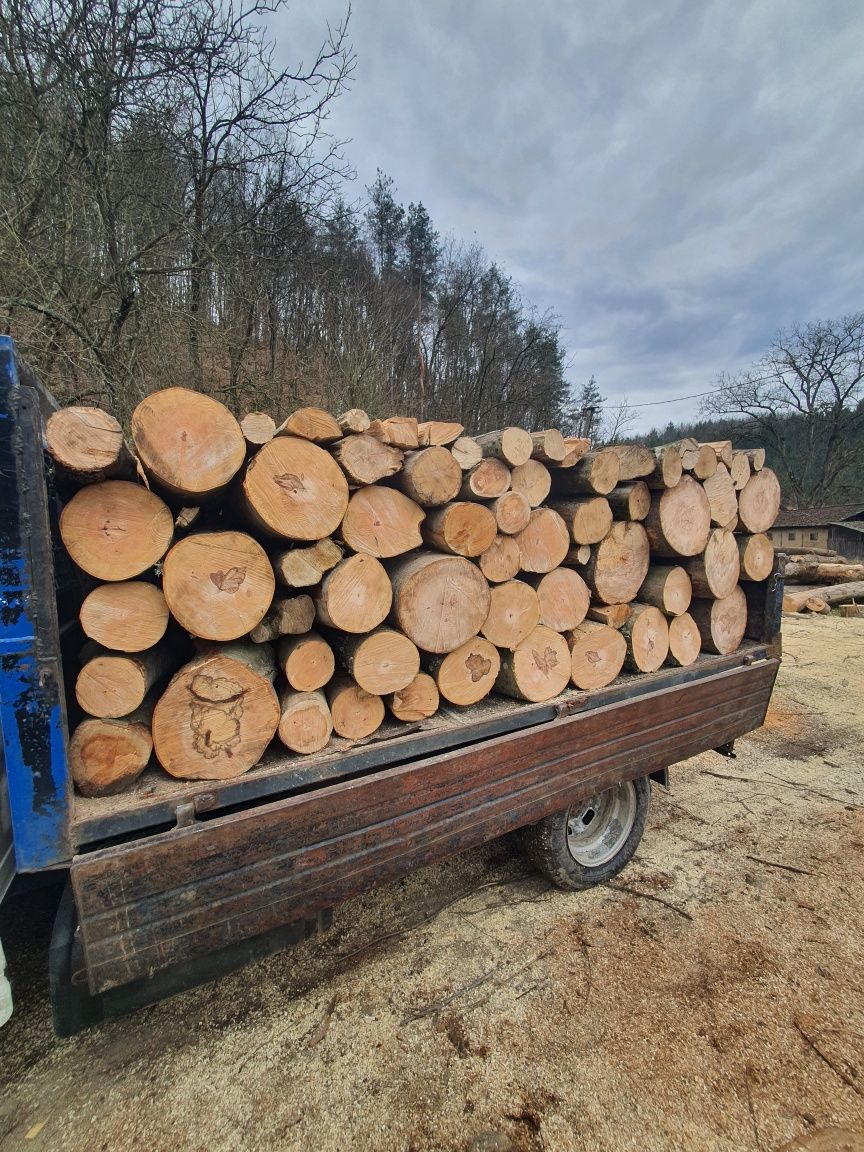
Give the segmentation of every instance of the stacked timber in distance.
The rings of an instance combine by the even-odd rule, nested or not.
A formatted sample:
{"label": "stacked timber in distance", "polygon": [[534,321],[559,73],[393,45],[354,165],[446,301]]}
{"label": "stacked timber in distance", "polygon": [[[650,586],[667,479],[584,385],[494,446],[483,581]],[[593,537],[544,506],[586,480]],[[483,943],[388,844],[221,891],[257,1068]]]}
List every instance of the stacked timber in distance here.
{"label": "stacked timber in distance", "polygon": [[267,412],[249,412],[239,420],[213,396],[172,387],[143,400],[132,415],[128,445],[118,422],[100,409],[76,407],[54,412],[45,424],[44,443],[68,497],[59,519],[62,543],[88,581],[79,619],[87,641],[73,689],[83,717],[72,738],[69,763],[79,792],[92,797],[132,787],[150,762],[180,780],[226,779],[254,769],[272,745],[298,757],[374,736],[389,713],[391,726],[431,723],[439,707],[469,709],[494,695],[532,704],[549,700],[570,687],[586,692],[609,685],[619,674],[653,674],[665,665],[684,668],[705,652],[733,652],[745,634],[748,590],[771,576],[775,557],[767,533],[779,508],[780,488],[761,451],[687,440],[654,448],[629,443],[601,449],[556,430],[510,427],[468,436],[462,422],[371,415],[355,407],[336,415],[307,405],[278,422]]}

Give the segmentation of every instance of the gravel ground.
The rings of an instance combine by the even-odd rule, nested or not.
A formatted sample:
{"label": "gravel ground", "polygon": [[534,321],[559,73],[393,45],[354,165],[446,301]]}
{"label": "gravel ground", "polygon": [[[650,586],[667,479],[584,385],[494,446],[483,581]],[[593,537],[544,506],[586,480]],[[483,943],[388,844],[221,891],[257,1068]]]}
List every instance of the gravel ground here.
{"label": "gravel ground", "polygon": [[535,1150],[751,1149],[864,1150],[864,634],[864,621],[829,618],[784,619],[785,661],[766,727],[739,742],[736,762],[707,753],[675,768],[671,793],[656,790],[648,827],[637,857],[612,885],[584,894],[559,893],[530,871],[509,839],[453,859],[337,908],[331,932],[209,986],[63,1042],[50,1032],[45,966],[53,892],[6,903],[0,929],[11,963],[18,1011],[0,1035],[0,1147],[97,1152],[264,1149]]}

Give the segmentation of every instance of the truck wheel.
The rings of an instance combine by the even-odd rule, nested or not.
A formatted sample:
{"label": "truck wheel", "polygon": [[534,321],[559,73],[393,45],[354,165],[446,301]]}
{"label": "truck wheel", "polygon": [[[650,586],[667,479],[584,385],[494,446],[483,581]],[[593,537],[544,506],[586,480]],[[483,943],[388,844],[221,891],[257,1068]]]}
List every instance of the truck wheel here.
{"label": "truck wheel", "polygon": [[622,870],[632,857],[643,834],[650,803],[650,784],[648,776],[632,781],[626,781],[572,806],[522,830],[523,846],[531,862],[559,887],[571,890],[583,890],[608,881]]}

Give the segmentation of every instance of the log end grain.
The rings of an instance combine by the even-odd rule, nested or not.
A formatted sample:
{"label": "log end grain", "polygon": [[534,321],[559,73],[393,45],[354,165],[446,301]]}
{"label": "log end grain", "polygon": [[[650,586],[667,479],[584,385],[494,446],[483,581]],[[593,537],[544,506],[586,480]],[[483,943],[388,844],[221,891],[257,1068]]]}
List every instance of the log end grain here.
{"label": "log end grain", "polygon": [[496,690],[508,696],[532,702],[542,702],[560,694],[569,684],[571,672],[571,658],[567,643],[561,635],[543,626],[538,626],[511,652],[502,653],[500,670],[496,684]]}
{"label": "log end grain", "polygon": [[570,534],[563,518],[551,508],[542,507],[533,509],[527,527],[513,538],[517,544],[520,560],[520,568],[525,572],[542,574],[560,566],[567,556],[570,546]]}
{"label": "log end grain", "polygon": [[369,632],[383,622],[391,608],[393,592],[386,570],[376,558],[362,553],[345,558],[325,575],[320,588],[315,592],[315,607],[319,621],[329,627],[353,634]]}
{"label": "log end grain", "polygon": [[434,678],[426,672],[419,672],[408,686],[386,698],[386,703],[393,716],[402,722],[415,723],[431,717],[439,708],[439,693]]}
{"label": "log end grain", "polygon": [[520,555],[518,546],[513,536],[499,534],[486,551],[479,556],[478,563],[482,573],[490,583],[499,583],[513,579],[517,575],[520,565]]}
{"label": "log end grain", "polygon": [[360,489],[351,496],[339,531],[343,539],[353,551],[381,558],[390,558],[409,552],[423,544],[420,526],[426,515],[423,509],[408,496],[397,490],[381,485],[371,485]]}
{"label": "log end grain", "polygon": [[571,655],[571,682],[575,687],[585,690],[602,688],[613,682],[622,669],[627,650],[627,643],[620,631],[605,624],[593,621],[585,621],[566,636]]}
{"label": "log end grain", "polygon": [[367,738],[379,728],[384,719],[385,711],[383,701],[380,696],[368,693],[357,685],[347,676],[338,676],[327,686],[326,693],[331,713],[335,732],[346,739],[354,741]]}
{"label": "log end grain", "polygon": [[441,697],[456,705],[465,706],[476,703],[487,696],[494,688],[501,661],[498,650],[490,641],[481,636],[475,636],[446,655],[427,658],[427,666],[434,676]]}
{"label": "log end grain", "polygon": [[536,590],[526,582],[512,579],[497,585],[491,589],[489,611],[481,630],[483,636],[498,648],[512,650],[528,636],[540,622],[540,601]]}
{"label": "log end grain", "polygon": [[157,586],[141,581],[124,581],[99,585],[85,599],[81,607],[79,617],[84,634],[104,647],[121,652],[139,652],[150,648],[161,639],[167,628],[169,616],[168,607],[162,592]]}
{"label": "log end grain", "polygon": [[267,444],[252,458],[244,476],[242,488],[249,515],[260,530],[274,536],[303,541],[315,541],[331,535],[341,522],[348,505],[348,484],[342,471],[329,453],[311,441],[291,436],[278,436]]}
{"label": "log end grain", "polygon": [[289,750],[306,755],[323,750],[327,745],[333,730],[333,722],[325,695],[319,691],[298,692],[286,687],[279,696],[281,713],[277,731],[280,740]]}
{"label": "log end grain", "polygon": [[478,633],[488,614],[490,603],[489,586],[481,570],[465,558],[423,553],[391,562],[390,570],[393,586],[393,616],[396,624],[421,650],[434,653],[445,653],[453,650]]}
{"label": "log end grain", "polygon": [[174,522],[170,509],[158,496],[140,485],[125,481],[105,481],[80,490],[63,508],[60,518],[60,532],[63,543],[75,563],[86,572],[100,580],[113,581],[127,580],[144,572],[164,556],[173,538]]}
{"label": "log end grain", "polygon": [[557,632],[569,632],[582,623],[586,616],[590,601],[590,590],[580,575],[571,569],[565,568],[558,568],[538,578],[534,577],[531,582],[536,590],[540,606],[540,623]]}
{"label": "log end grain", "polygon": [[779,481],[772,469],[765,467],[751,475],[738,497],[738,512],[741,525],[749,532],[754,534],[767,532],[775,521],[779,511],[781,495]]}
{"label": "log end grain", "polygon": [[123,791],[130,787],[146,768],[154,749],[149,722],[140,722],[104,719],[85,719],[76,728],[69,743],[69,765],[72,778],[79,792],[86,797],[107,796]]}
{"label": "log end grain", "polygon": [[701,638],[695,622],[690,614],[686,612],[674,617],[669,622],[669,653],[666,661],[674,666],[687,667],[694,663],[700,654],[701,648]]}

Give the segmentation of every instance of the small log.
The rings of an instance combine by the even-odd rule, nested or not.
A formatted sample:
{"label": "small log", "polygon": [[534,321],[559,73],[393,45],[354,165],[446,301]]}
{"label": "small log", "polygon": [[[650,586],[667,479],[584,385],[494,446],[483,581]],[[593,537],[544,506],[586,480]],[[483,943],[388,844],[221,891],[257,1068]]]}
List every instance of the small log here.
{"label": "small log", "polygon": [[472,437],[460,436],[450,448],[451,453],[463,471],[469,470],[478,464],[483,457],[482,448]]}
{"label": "small log", "polygon": [[534,702],[542,702],[560,694],[568,685],[571,673],[571,661],[569,647],[562,636],[539,624],[512,652],[501,652],[501,667],[495,685],[497,691],[514,698]]}
{"label": "small log", "polygon": [[509,427],[504,429],[482,434],[475,437],[484,457],[495,457],[514,467],[524,464],[531,458],[533,447],[531,435],[523,429],[516,427]]}
{"label": "small log", "polygon": [[406,454],[401,471],[393,477],[393,484],[423,508],[443,505],[456,498],[462,482],[462,471],[446,447],[434,446]]}
{"label": "small log", "polygon": [[547,430],[530,434],[532,443],[532,458],[550,464],[559,464],[565,459],[568,450],[563,436],[558,429],[547,429]]}
{"label": "small log", "polygon": [[794,582],[809,584],[838,584],[864,580],[864,564],[846,564],[815,562],[787,562],[784,575],[787,584]]}
{"label": "small log", "polygon": [[336,418],[341,431],[346,436],[352,433],[359,434],[367,432],[371,423],[369,416],[364,410],[357,408],[351,408]]}
{"label": "small log", "polygon": [[276,433],[276,423],[269,414],[261,412],[250,412],[240,419],[240,427],[249,450],[254,451],[270,441]]}
{"label": "small log", "polygon": [[391,609],[393,592],[388,574],[378,559],[363,553],[346,557],[323,577],[321,587],[314,592],[316,618],[325,626],[353,634],[369,632],[383,622]]}
{"label": "small log", "polygon": [[611,446],[611,450],[619,457],[619,483],[650,476],[655,472],[657,462],[652,450],[640,444],[622,444]]}
{"label": "small log", "polygon": [[739,585],[730,596],[720,599],[704,599],[694,598],[691,604],[690,613],[700,633],[703,650],[717,654],[727,654],[735,651],[743,639],[747,623],[747,604],[745,595]]}
{"label": "small log", "polygon": [[563,518],[569,529],[573,542],[578,545],[589,545],[599,543],[610,531],[613,521],[613,511],[606,496],[579,500],[551,500],[549,506]]}
{"label": "small log", "polygon": [[840,617],[849,618],[858,618],[864,616],[864,612],[861,606],[856,604],[842,604],[838,606],[838,613]]}
{"label": "small log", "polygon": [[534,460],[528,460],[525,464],[517,466],[512,470],[510,481],[512,490],[522,493],[526,498],[532,508],[538,507],[546,500],[551,488],[552,480],[550,471],[542,462]]}
{"label": "small log", "polygon": [[447,655],[429,655],[424,660],[427,670],[434,678],[441,697],[453,704],[463,706],[476,703],[487,696],[494,689],[501,662],[498,650],[490,641],[480,636],[475,636]]}
{"label": "small log", "polygon": [[699,656],[701,649],[701,639],[699,631],[691,615],[686,612],[669,620],[669,651],[666,663],[680,667],[687,667],[693,664]]}
{"label": "small log", "polygon": [[421,528],[422,539],[429,546],[444,552],[459,556],[476,557],[488,549],[496,537],[497,527],[495,517],[491,511],[483,505],[467,501],[459,501],[429,511]]}
{"label": "small log", "polygon": [[669,652],[669,626],[663,613],[652,605],[632,604],[633,611],[629,619],[622,625],[621,633],[626,641],[627,649],[624,664],[630,671],[647,672],[657,671],[665,662]]}
{"label": "small log", "polygon": [[651,492],[646,483],[640,480],[633,483],[625,484],[612,490],[606,498],[615,518],[622,520],[642,521],[646,518],[651,507]]}
{"label": "small log", "polygon": [[246,442],[239,423],[225,406],[206,394],[178,387],[172,387],[152,394],[139,403],[132,415],[131,433],[137,456],[151,482],[162,490],[189,503],[220,493],[242,467],[246,457]]}
{"label": "small log", "polygon": [[346,670],[358,686],[372,694],[381,696],[401,690],[411,683],[420,670],[420,657],[418,649],[409,638],[392,628],[383,627],[361,636],[346,636],[336,633],[332,635],[332,645],[339,658],[341,666]]}
{"label": "small log", "polygon": [[151,648],[162,638],[168,625],[169,613],[162,591],[156,586],[140,581],[125,581],[100,585],[87,596],[80,609],[79,618],[84,635],[106,648],[122,652],[141,652]]}
{"label": "small log", "polygon": [[140,707],[150,689],[176,666],[177,661],[170,646],[161,644],[144,652],[122,654],[96,648],[95,654],[87,658],[76,679],[75,690],[78,705],[90,716],[106,719],[114,719],[127,716]]}
{"label": "small log", "polygon": [[291,688],[298,692],[311,692],[321,688],[329,682],[335,672],[335,659],[333,651],[329,644],[317,633],[310,631],[303,635],[285,637],[279,640],[276,651],[278,665]]}
{"label": "small log", "polygon": [[525,573],[547,573],[560,566],[567,556],[570,546],[570,534],[563,518],[551,508],[540,507],[533,510],[526,528],[514,537],[519,553],[519,566]]}
{"label": "small log", "polygon": [[496,585],[491,590],[489,611],[481,630],[482,635],[498,648],[512,650],[527,637],[540,622],[540,603],[537,592],[526,582],[512,579]]}
{"label": "small log", "polygon": [[695,478],[702,480],[708,479],[716,473],[718,462],[716,454],[709,444],[700,445],[696,462],[692,468],[692,472]]}
{"label": "small log", "polygon": [[369,435],[391,446],[405,450],[416,450],[419,446],[418,422],[415,418],[396,416],[381,420],[373,420],[370,424],[368,431]]}
{"label": "small log", "polygon": [[709,499],[703,486],[690,476],[682,478],[676,486],[653,496],[651,509],[644,522],[653,555],[662,558],[672,558],[694,556],[704,551],[707,544],[711,525],[711,511]]}
{"label": "small log", "polygon": [[525,579],[536,591],[540,606],[540,618],[539,623],[557,632],[565,633],[577,627],[585,619],[590,603],[590,591],[582,577],[571,569],[561,567],[541,576],[529,575]]}
{"label": "small log", "polygon": [[683,476],[683,466],[681,452],[676,446],[672,445],[652,449],[655,459],[655,468],[652,474],[644,479],[650,490],[661,490],[675,488]]}
{"label": "small log", "polygon": [[275,435],[296,437],[320,444],[328,444],[339,440],[343,434],[340,424],[329,412],[317,407],[303,407],[292,413],[276,430]]}
{"label": "small log", "polygon": [[[736,538],[739,555],[740,577],[741,581],[761,581],[767,579],[773,570],[775,553],[774,547],[769,537],[761,532],[750,536],[740,536]],[[864,569],[862,569],[862,578],[864,578]]]}
{"label": "small log", "polygon": [[61,539],[73,561],[84,571],[100,580],[121,581],[140,575],[163,557],[171,543],[174,528],[173,517],[169,508],[157,495],[132,482],[114,480],[91,485],[78,491],[61,511],[59,526]]}
{"label": "small log", "polygon": [[766,532],[773,526],[779,512],[781,495],[779,482],[773,470],[764,466],[761,470],[754,472],[738,496],[738,513],[740,522],[744,529],[751,533]]}
{"label": "small log", "polygon": [[574,565],[583,566],[588,563],[591,557],[591,546],[587,544],[571,547],[564,562],[569,565]]}
{"label": "small log", "polygon": [[491,503],[490,508],[496,520],[498,531],[506,535],[516,535],[524,529],[530,521],[531,507],[526,497],[520,492],[509,491],[505,493]]}
{"label": "small log", "polygon": [[699,456],[700,443],[692,437],[688,437],[660,447],[667,448],[677,452],[681,458],[682,468],[686,471],[691,472],[695,466]]}
{"label": "small log", "polygon": [[308,547],[296,547],[275,553],[272,557],[272,564],[276,578],[283,584],[292,588],[303,588],[312,587],[320,583],[324,573],[330,570],[342,559],[343,550],[340,544],[330,538],[325,538]]}
{"label": "small log", "polygon": [[678,566],[652,565],[638,593],[638,601],[656,607],[669,616],[678,616],[687,612],[692,598],[692,587],[690,578],[685,568]]}
{"label": "small log", "polygon": [[[854,600],[864,599],[864,581],[854,581],[840,584],[834,586],[820,587],[818,593],[819,598],[830,606]],[[795,592],[787,592],[783,598],[783,612],[795,612],[800,611],[808,598],[813,596],[813,592],[809,590]]]}
{"label": "small log", "polygon": [[201,519],[203,510],[200,505],[182,507],[175,518],[174,522],[175,532],[182,533],[191,530]]}
{"label": "small log", "polygon": [[621,672],[627,651],[627,642],[618,630],[602,623],[587,620],[566,635],[571,657],[571,682],[575,687],[585,690],[602,688],[611,683]]}
{"label": "small log", "polygon": [[719,599],[731,595],[738,582],[740,570],[740,563],[738,545],[735,536],[727,530],[718,528],[712,531],[702,556],[687,560],[686,567],[691,580],[693,595],[702,598],[714,597]]}
{"label": "small log", "polygon": [[733,457],[733,462],[729,471],[736,491],[741,491],[746,486],[751,474],[751,469],[749,457],[744,452],[736,452]]}
{"label": "small log", "polygon": [[477,560],[482,573],[490,583],[499,583],[513,579],[517,575],[520,565],[520,554],[518,546],[513,536],[499,534],[490,546]]}
{"label": "small log", "polygon": [[707,442],[706,446],[712,449],[718,462],[723,463],[727,468],[731,468],[734,454],[731,440],[723,440],[725,441]]}
{"label": "small log", "polygon": [[401,450],[386,444],[370,435],[348,435],[329,448],[349,481],[354,486],[371,485],[396,474],[402,466],[404,455]]}
{"label": "small log", "polygon": [[649,544],[647,535],[642,525],[636,522],[615,521],[609,533],[593,550],[592,556],[584,570],[586,582],[596,598],[608,604],[629,602],[635,598],[646,577],[649,566]]}
{"label": "small log", "polygon": [[766,458],[766,450],[760,446],[760,448],[746,449],[741,450],[744,455],[746,455],[750,463],[752,472],[760,471],[765,466]]}
{"label": "small log", "polygon": [[83,796],[90,797],[113,795],[129,788],[148,766],[153,750],[151,720],[154,700],[152,694],[137,711],[122,719],[85,719],[76,728],[69,743],[68,758],[70,773],[77,789]]}
{"label": "small log", "polygon": [[423,651],[441,653],[452,651],[478,633],[488,614],[490,603],[489,587],[480,569],[465,558],[426,552],[391,561],[390,572],[393,588],[393,618],[397,627]]}
{"label": "small log", "polygon": [[122,427],[114,417],[99,408],[74,406],[54,411],[47,420],[44,435],[46,449],[62,474],[80,484],[88,484],[110,479],[135,479],[135,463],[124,442]]}
{"label": "small log", "polygon": [[421,446],[449,446],[463,436],[464,425],[454,422],[431,420],[418,423],[418,438]]}
{"label": "small log", "polygon": [[295,596],[277,598],[257,625],[250,630],[249,639],[256,644],[269,643],[282,637],[303,635],[309,632],[315,618],[315,608],[311,596],[304,594]]}
{"label": "small log", "polygon": [[830,614],[831,608],[824,600],[817,596],[813,595],[806,600],[804,606],[805,611],[815,614]]}
{"label": "small log", "polygon": [[251,536],[240,532],[208,532],[187,536],[172,547],[163,563],[163,592],[171,613],[184,628],[194,636],[213,641],[230,641],[245,635],[261,621],[271,604],[275,590],[275,578],[266,552]]}
{"label": "small log", "polygon": [[261,448],[249,463],[242,484],[242,493],[246,511],[254,527],[269,536],[304,541],[316,541],[331,535],[341,522],[348,505],[348,485],[342,471],[329,452],[307,439],[280,435]]}
{"label": "small log", "polygon": [[413,550],[423,543],[420,526],[426,516],[423,509],[406,495],[389,487],[374,485],[360,489],[352,495],[339,531],[344,541],[352,550],[381,558],[391,558]]}
{"label": "small log", "polygon": [[703,483],[704,490],[708,498],[710,509],[711,523],[725,528],[738,514],[739,502],[734,483],[728,469],[722,463],[718,463],[716,472]]}
{"label": "small log", "polygon": [[280,740],[290,751],[306,755],[321,751],[327,746],[333,731],[333,722],[325,694],[320,691],[298,692],[284,684],[279,692],[280,718],[277,731]]}
{"label": "small log", "polygon": [[608,495],[618,484],[620,476],[620,461],[616,452],[610,448],[587,452],[573,468],[564,470],[555,470],[552,476],[553,490],[556,496],[591,494]]}
{"label": "small log", "polygon": [[620,629],[623,625],[632,616],[632,605],[628,603],[606,605],[592,602],[589,607],[587,615],[588,620],[604,624],[615,629]]}
{"label": "small log", "polygon": [[394,717],[402,722],[415,723],[431,717],[439,708],[439,693],[434,678],[426,673],[420,672],[408,686],[386,698],[387,706]]}
{"label": "small log", "polygon": [[327,686],[326,695],[336,733],[346,739],[354,741],[370,737],[380,726],[385,716],[384,703],[380,696],[368,693],[357,685],[347,676],[338,676]]}
{"label": "small log", "polygon": [[459,500],[490,500],[499,497],[508,491],[511,485],[511,473],[506,464],[494,457],[484,459],[465,474],[458,492]]}
{"label": "small log", "polygon": [[591,443],[589,439],[572,437],[565,437],[565,442],[566,454],[563,460],[555,466],[567,469],[574,467],[584,456],[590,448]]}

